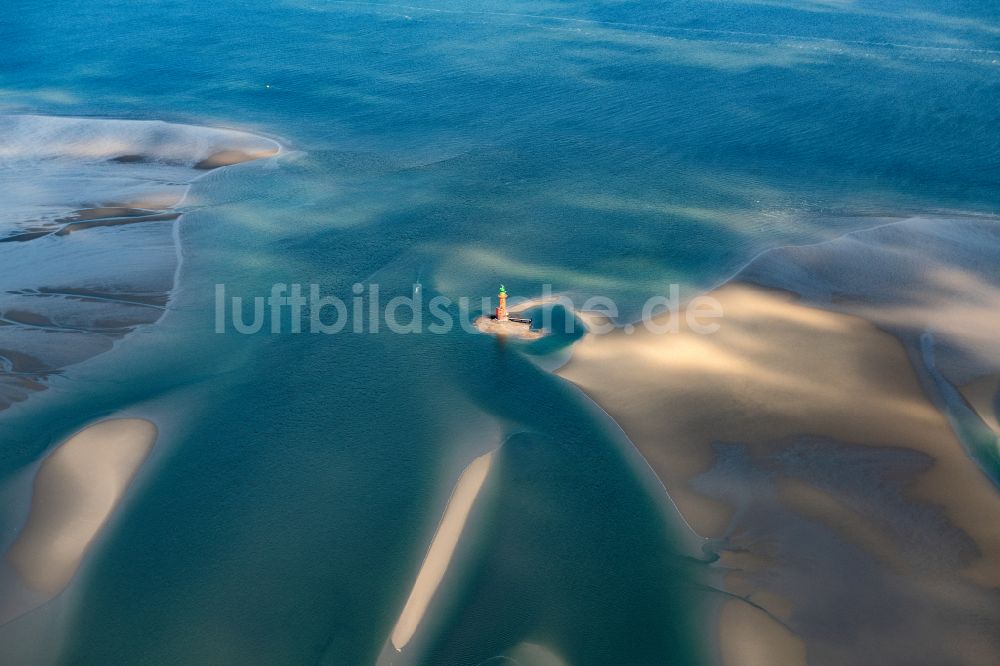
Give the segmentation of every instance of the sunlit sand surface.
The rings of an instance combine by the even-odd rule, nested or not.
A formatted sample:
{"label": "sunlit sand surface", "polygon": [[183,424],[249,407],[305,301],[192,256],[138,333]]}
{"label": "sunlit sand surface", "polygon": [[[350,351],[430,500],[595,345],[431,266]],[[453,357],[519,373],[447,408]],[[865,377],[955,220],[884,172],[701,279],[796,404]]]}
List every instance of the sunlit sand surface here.
{"label": "sunlit sand surface", "polygon": [[212,154],[194,164],[194,169],[208,170],[263,158],[275,155],[278,151],[276,147],[251,151],[235,150],[223,150]]}
{"label": "sunlit sand surface", "polygon": [[666,482],[676,503],[695,529],[704,536],[721,536],[730,520],[730,511],[686,488],[685,481],[710,468],[712,441],[735,441],[758,444],[804,432],[829,436],[844,441],[872,441],[903,446],[917,442],[929,449],[941,449],[940,440],[954,441],[945,420],[923,396],[900,344],[863,320],[800,305],[791,294],[760,289],[744,284],[732,284],[710,294],[721,303],[726,315],[718,333],[701,336],[683,326],[679,334],[655,334],[639,326],[631,336],[622,332],[586,338],[560,373],[586,390],[617,420]]}
{"label": "sunlit sand surface", "polygon": [[741,273],[743,279],[757,284],[789,290],[801,295],[804,301],[828,309],[858,315],[901,338],[910,348],[918,347],[917,338],[929,331],[935,339],[937,366],[952,383],[961,386],[1000,369],[1000,279],[1000,218],[979,216],[956,216],[945,218],[913,218],[848,235],[831,242],[779,249],[761,256]]}
{"label": "sunlit sand surface", "polygon": [[91,544],[107,521],[152,449],[158,431],[151,422],[141,419],[114,419],[99,422],[82,430],[65,441],[43,460],[34,480],[31,510],[27,521],[6,555],[6,559],[27,586],[46,597],[55,596],[69,584]]}
{"label": "sunlit sand surface", "polygon": [[390,637],[392,646],[399,652],[411,641],[448,569],[473,506],[485,482],[496,452],[490,452],[474,460],[462,473],[449,500],[447,507],[419,571],[409,596]]}

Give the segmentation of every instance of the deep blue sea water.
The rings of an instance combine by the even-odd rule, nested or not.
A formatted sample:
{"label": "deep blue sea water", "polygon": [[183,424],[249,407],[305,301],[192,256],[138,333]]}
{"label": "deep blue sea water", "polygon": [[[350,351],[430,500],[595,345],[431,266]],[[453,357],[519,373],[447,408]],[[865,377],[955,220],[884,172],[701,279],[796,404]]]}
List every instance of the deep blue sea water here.
{"label": "deep blue sea water", "polygon": [[701,664],[712,655],[699,630],[708,601],[700,564],[673,509],[617,427],[573,387],[542,370],[518,347],[473,334],[220,335],[213,332],[214,285],[224,283],[231,295],[267,295],[273,282],[315,284],[346,297],[354,283],[378,283],[385,297],[410,294],[419,280],[426,295],[491,297],[501,281],[516,296],[535,297],[546,283],[578,300],[604,294],[617,300],[621,323],[638,317],[644,300],[678,282],[687,296],[717,284],[766,247],[819,240],[914,211],[998,212],[1000,172],[1000,7],[988,2],[428,2],[415,5],[359,2],[11,2],[0,14],[0,112],[167,121],[241,129],[279,140],[281,156],[211,173],[195,183],[179,229],[184,261],[167,315],[104,354],[66,371],[48,390],[0,415],[0,478],[11,484],[54,443],[98,417],[123,413],[152,418],[162,430],[154,457],[62,600],[0,629],[0,651],[10,663],[374,663],[400,612],[456,478],[475,457],[502,444],[486,500],[474,512],[422,663],[479,665],[526,642],[542,644],[570,664]]}

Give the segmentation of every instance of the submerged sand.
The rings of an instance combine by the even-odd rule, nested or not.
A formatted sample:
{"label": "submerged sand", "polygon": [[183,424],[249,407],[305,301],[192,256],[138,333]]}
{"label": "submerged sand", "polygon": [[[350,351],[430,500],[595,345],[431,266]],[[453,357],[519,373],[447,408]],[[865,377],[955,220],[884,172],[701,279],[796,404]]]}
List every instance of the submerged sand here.
{"label": "submerged sand", "polygon": [[147,420],[130,418],[105,420],[85,428],[66,440],[44,459],[34,480],[31,508],[27,521],[5,556],[26,586],[47,597],[55,596],[70,583],[88,549],[110,517],[152,449],[157,436],[157,427]]}
{"label": "submerged sand", "polygon": [[[847,313],[844,299],[817,308],[786,291],[735,281],[711,292],[726,312],[718,333],[701,336],[681,323],[679,332],[657,335],[642,327],[583,339],[559,373],[582,388],[616,420],[656,472],[684,517],[721,557],[714,567],[720,587],[736,597],[721,612],[720,654],[726,663],[802,663],[803,655],[818,663],[946,663],[991,664],[1000,650],[1000,636],[990,629],[1000,623],[1000,494],[966,452],[911,361],[920,354],[862,316]],[[982,310],[965,331],[957,320],[945,327],[948,371],[966,371],[970,359],[988,359],[989,336],[975,326],[996,315]],[[858,274],[849,254],[831,243],[829,255],[815,245],[802,265],[787,261],[770,285],[781,285],[781,276]],[[893,321],[913,325],[927,319],[916,307],[934,308],[926,293],[891,296],[889,275],[877,308],[859,295],[857,312],[877,310]],[[986,379],[966,392],[982,413],[994,385]],[[946,312],[979,312],[986,299],[972,303],[950,300]]]}

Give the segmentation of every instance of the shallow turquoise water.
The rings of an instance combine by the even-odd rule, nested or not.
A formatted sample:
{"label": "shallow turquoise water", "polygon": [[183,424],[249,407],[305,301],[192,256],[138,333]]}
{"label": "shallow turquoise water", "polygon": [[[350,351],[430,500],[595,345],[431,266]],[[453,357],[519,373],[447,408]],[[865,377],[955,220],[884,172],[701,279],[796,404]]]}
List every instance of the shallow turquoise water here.
{"label": "shallow turquoise water", "polygon": [[419,279],[427,295],[490,296],[501,281],[517,296],[535,297],[546,282],[578,299],[607,294],[618,302],[623,322],[637,316],[645,299],[678,281],[688,294],[718,283],[767,246],[814,241],[867,225],[873,216],[942,209],[997,211],[1000,14],[986,3],[548,3],[440,2],[417,6],[351,2],[155,3],[17,2],[0,24],[0,112],[166,120],[240,128],[277,138],[288,148],[281,157],[213,173],[196,184],[180,230],[185,261],[170,312],[162,321],[54,382],[53,388],[0,417],[0,472],[10,481],[56,440],[96,418],[123,410],[155,419],[163,432],[156,454],[61,606],[0,629],[8,653],[39,647],[14,644],[51,621],[54,660],[70,663],[372,663],[392,629],[454,482],[464,465],[505,439],[487,503],[478,508],[425,662],[479,664],[525,641],[544,644],[573,664],[701,663],[706,657],[697,627],[707,594],[675,514],[615,427],[574,389],[538,368],[515,347],[457,330],[445,335],[218,335],[212,332],[214,284],[225,283],[232,295],[266,295],[274,282],[322,283],[325,291],[346,296],[354,282],[378,282],[385,297],[408,294]]}

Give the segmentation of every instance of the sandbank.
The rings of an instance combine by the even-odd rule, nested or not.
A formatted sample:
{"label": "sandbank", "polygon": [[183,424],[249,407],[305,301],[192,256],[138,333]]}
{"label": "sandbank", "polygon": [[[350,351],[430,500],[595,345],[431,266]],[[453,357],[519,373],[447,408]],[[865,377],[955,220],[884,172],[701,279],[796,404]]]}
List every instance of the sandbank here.
{"label": "sandbank", "polygon": [[574,350],[573,358],[558,373],[580,386],[614,417],[664,481],[682,513],[697,532],[708,537],[722,536],[729,522],[730,510],[692,490],[687,483],[712,465],[711,443],[719,440],[761,445],[794,434],[808,433],[850,442],[868,442],[918,448],[943,457],[963,456],[945,419],[923,395],[900,343],[862,319],[801,305],[791,294],[734,282],[709,294],[721,304],[726,316],[719,331],[710,335],[695,334],[682,319],[678,333],[656,334],[640,326],[630,335],[621,330],[602,336],[587,336]]}
{"label": "sandbank", "polygon": [[273,156],[279,152],[276,146],[274,149],[266,150],[242,151],[244,150],[225,150],[219,151],[197,162],[194,166],[195,169],[204,170],[209,170]]}
{"label": "sandbank", "polygon": [[391,634],[390,641],[395,650],[401,651],[412,639],[448,569],[473,506],[485,482],[492,465],[495,452],[490,452],[475,459],[460,475],[404,607]]}
{"label": "sandbank", "polygon": [[87,427],[67,439],[43,460],[34,480],[31,507],[27,521],[5,556],[26,586],[48,597],[55,596],[69,584],[91,544],[121,500],[137,472],[152,450],[157,434],[155,424],[143,419],[130,418],[105,420]]}

